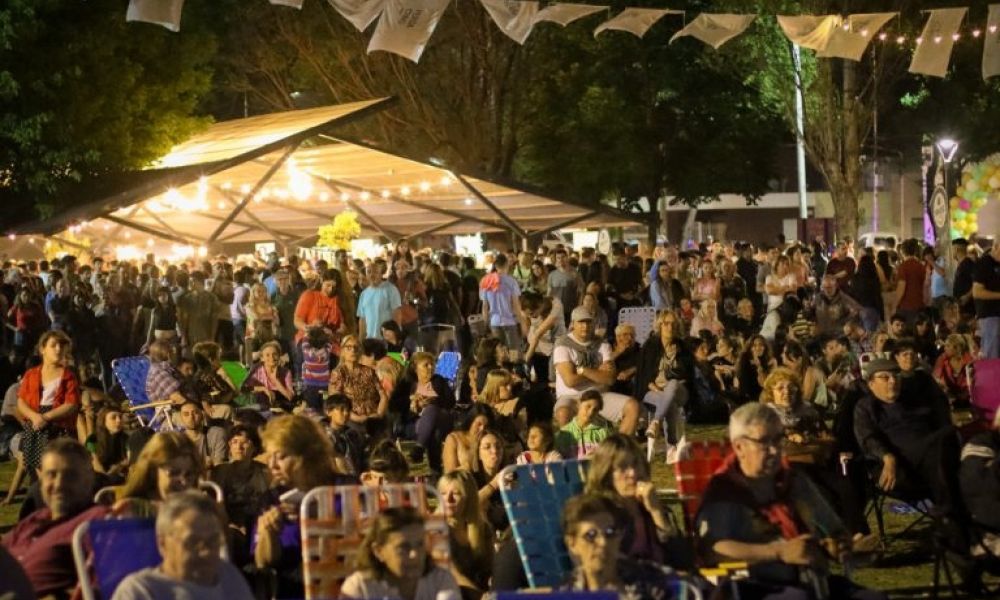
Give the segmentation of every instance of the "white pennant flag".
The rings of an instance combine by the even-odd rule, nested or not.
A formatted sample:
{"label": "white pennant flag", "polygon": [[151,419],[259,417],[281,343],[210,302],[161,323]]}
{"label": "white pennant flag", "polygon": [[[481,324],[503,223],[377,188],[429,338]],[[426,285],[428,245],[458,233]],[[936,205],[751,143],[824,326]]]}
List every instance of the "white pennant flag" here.
{"label": "white pennant flag", "polygon": [[856,61],[860,61],[870,42],[881,28],[898,13],[873,13],[869,14],[853,14],[848,16],[847,20],[841,22],[841,26],[834,29],[825,48],[816,54],[821,57],[837,57]]}
{"label": "white pennant flag", "polygon": [[711,46],[716,50],[728,41],[741,34],[755,20],[755,15],[721,14],[701,13],[693,21],[672,36],[670,43],[681,37],[691,36]]}
{"label": "white pennant flag", "polygon": [[968,9],[962,8],[937,9],[927,11],[930,15],[921,35],[921,39],[916,48],[909,67],[909,72],[931,76],[942,77],[946,75],[954,43],[952,36],[957,32]]}
{"label": "white pennant flag", "polygon": [[269,3],[273,5],[285,6],[294,8],[301,9],[303,4],[303,0],[269,0]]}
{"label": "white pennant flag", "polygon": [[367,52],[384,51],[399,55],[416,63],[420,58],[441,17],[451,0],[388,0],[368,46]]}
{"label": "white pennant flag", "polygon": [[126,16],[126,22],[145,22],[160,25],[174,32],[179,32],[184,0],[130,0]]}
{"label": "white pennant flag", "polygon": [[382,12],[386,4],[386,0],[328,0],[329,4],[343,17],[347,20],[360,32],[364,32],[379,16]]}
{"label": "white pennant flag", "polygon": [[535,23],[535,18],[539,10],[540,3],[536,1],[520,0],[481,0],[482,4],[501,31],[519,44],[524,44]]}
{"label": "white pennant flag", "polygon": [[606,30],[615,30],[629,32],[640,38],[658,21],[667,14],[684,14],[685,11],[660,9],[627,8],[619,14],[598,26],[594,33],[595,37]]}
{"label": "white pennant flag", "polygon": [[535,23],[546,21],[556,23],[564,27],[573,21],[610,8],[607,6],[598,6],[581,4],[565,3],[557,3],[550,5],[538,12],[535,18]]}
{"label": "white pennant flag", "polygon": [[778,22],[787,37],[794,43],[804,48],[820,51],[826,48],[835,29],[841,26],[842,18],[837,15],[828,15],[824,16],[777,16]]}
{"label": "white pennant flag", "polygon": [[1000,4],[994,4],[989,6],[987,25],[984,35],[984,47],[982,65],[983,79],[988,79],[995,76],[1000,75]]}

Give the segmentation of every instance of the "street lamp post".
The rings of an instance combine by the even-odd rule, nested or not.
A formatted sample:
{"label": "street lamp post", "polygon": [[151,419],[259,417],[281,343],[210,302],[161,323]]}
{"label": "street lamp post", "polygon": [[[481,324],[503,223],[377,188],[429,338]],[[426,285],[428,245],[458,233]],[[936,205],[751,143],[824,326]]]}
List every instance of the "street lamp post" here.
{"label": "street lamp post", "polygon": [[[959,147],[959,143],[954,139],[946,137],[938,140],[935,145],[942,161],[944,196],[945,207],[935,207],[935,210],[944,210],[946,216],[943,220],[944,224],[936,223],[942,233],[937,240],[938,254],[946,256],[946,268],[950,279],[952,275],[954,266],[952,260],[950,245],[950,216],[949,203],[952,196],[949,184],[949,172]],[[923,218],[928,219],[927,210]]]}

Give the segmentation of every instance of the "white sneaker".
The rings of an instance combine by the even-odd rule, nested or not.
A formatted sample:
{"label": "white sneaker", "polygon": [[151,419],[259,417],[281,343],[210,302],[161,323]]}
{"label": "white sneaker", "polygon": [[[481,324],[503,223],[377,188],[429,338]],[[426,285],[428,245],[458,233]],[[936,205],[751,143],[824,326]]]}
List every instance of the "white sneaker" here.
{"label": "white sneaker", "polygon": [[677,446],[666,442],[666,461],[665,461],[667,465],[675,465],[678,461],[678,451]]}

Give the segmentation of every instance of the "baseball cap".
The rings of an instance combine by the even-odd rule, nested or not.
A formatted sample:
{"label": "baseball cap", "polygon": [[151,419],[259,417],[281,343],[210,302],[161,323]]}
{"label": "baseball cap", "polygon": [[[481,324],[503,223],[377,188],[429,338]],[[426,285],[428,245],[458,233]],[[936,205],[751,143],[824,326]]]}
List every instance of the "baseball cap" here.
{"label": "baseball cap", "polygon": [[865,380],[871,379],[873,375],[879,372],[899,372],[900,369],[896,361],[890,358],[882,357],[878,357],[865,364],[863,368],[863,373]]}
{"label": "baseball cap", "polygon": [[594,316],[592,312],[587,308],[582,306],[577,306],[571,313],[571,321],[574,322],[584,320],[593,320]]}

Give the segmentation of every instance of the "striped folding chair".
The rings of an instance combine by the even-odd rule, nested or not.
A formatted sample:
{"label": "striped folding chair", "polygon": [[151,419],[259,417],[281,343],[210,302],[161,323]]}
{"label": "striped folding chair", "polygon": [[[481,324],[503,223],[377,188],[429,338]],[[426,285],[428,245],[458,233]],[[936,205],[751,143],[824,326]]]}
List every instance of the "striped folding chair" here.
{"label": "striped folding chair", "polygon": [[373,518],[386,508],[409,506],[415,508],[424,515],[429,554],[440,567],[450,567],[450,555],[447,524],[443,516],[432,513],[431,504],[440,506],[440,498],[435,489],[424,484],[409,483],[384,485],[379,487],[361,486],[330,486],[315,488],[305,495],[300,508],[303,570],[306,599],[337,598],[343,581],[354,571],[357,553]]}
{"label": "striped folding chair", "polygon": [[509,466],[505,469],[500,490],[506,512],[511,523],[515,541],[530,587],[550,587],[561,583],[571,568],[571,561],[564,543],[561,527],[561,516],[563,505],[569,498],[582,492],[590,461],[569,460],[547,463]]}

